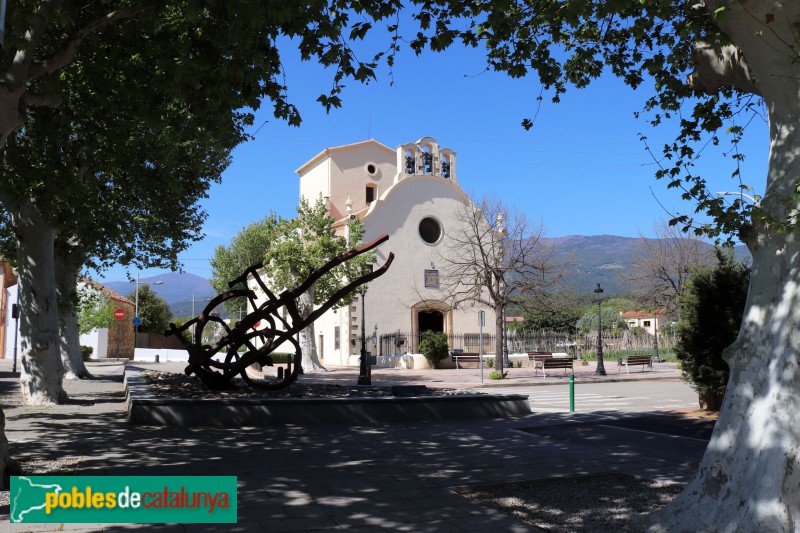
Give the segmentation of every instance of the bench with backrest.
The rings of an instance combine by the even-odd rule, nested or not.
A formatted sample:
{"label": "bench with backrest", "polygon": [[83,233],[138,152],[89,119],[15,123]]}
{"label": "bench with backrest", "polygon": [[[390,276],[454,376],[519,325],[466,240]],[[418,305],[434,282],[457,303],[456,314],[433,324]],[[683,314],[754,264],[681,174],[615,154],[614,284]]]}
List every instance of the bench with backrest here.
{"label": "bench with backrest", "polygon": [[471,363],[480,363],[480,355],[477,353],[468,352],[464,352],[456,349],[451,352],[451,357],[456,364],[456,368],[459,369],[459,362],[464,363],[466,362]]}
{"label": "bench with backrest", "polygon": [[527,352],[530,361],[533,361],[533,366],[536,370],[536,368],[541,368],[541,361],[545,359],[552,359],[553,357],[552,352],[546,352],[541,351],[537,352]]}
{"label": "bench with backrest", "polygon": [[549,358],[544,358],[540,361],[543,377],[547,377],[545,372],[549,369],[564,369],[565,375],[568,368],[571,372],[573,369],[573,361],[571,357],[551,357]]}
{"label": "bench with backrest", "polygon": [[653,369],[652,362],[652,356],[632,356],[628,356],[626,360],[624,360],[621,358],[618,359],[618,372],[620,372],[623,365],[626,369],[626,373],[629,373],[629,367],[632,366],[638,365],[642,366],[642,371],[644,371],[645,367],[649,366],[651,371]]}

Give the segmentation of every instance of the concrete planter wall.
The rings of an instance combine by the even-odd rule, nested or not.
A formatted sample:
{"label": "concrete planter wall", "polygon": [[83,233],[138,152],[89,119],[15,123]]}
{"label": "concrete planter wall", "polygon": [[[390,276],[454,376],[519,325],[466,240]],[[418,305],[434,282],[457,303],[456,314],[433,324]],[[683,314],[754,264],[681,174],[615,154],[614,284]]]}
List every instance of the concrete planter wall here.
{"label": "concrete planter wall", "polygon": [[135,424],[181,426],[265,426],[283,424],[304,424],[308,425],[331,424],[371,424],[393,422],[496,418],[522,416],[532,413],[526,395],[464,395],[407,397],[309,399],[297,398],[173,399],[157,398],[149,392],[148,386],[138,369],[125,367],[125,384],[128,420]]}

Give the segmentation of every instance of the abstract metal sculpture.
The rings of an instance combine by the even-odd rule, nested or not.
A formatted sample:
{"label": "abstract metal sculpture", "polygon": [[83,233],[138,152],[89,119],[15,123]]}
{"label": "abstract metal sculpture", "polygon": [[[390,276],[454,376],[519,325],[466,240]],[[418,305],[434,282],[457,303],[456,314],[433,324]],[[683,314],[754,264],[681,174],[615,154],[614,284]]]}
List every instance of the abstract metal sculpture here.
{"label": "abstract metal sculpture", "polygon": [[[177,328],[172,322],[164,335],[176,335],[189,353],[189,363],[185,370],[187,375],[196,374],[207,387],[217,389],[233,388],[232,379],[238,375],[252,387],[267,390],[275,390],[287,387],[296,380],[300,367],[302,351],[296,338],[297,334],[357,287],[375,279],[385,273],[395,257],[391,252],[383,266],[354,280],[331,296],[327,301],[318,306],[304,319],[296,306],[297,299],[325,274],[346,261],[371,250],[389,239],[386,233],[373,241],[337,256],[315,271],[301,284],[276,296],[257,273],[264,265],[258,264],[250,267],[239,277],[229,282],[230,286],[246,283],[250,275],[266,296],[266,301],[258,304],[255,291],[248,289],[235,289],[219,295],[211,300],[200,315]],[[281,379],[270,381],[250,378],[245,369],[252,365],[273,366],[272,352],[285,342],[294,346],[294,355]],[[250,312],[231,328],[218,316],[212,312],[217,306],[230,299],[245,297],[254,311]],[[203,330],[210,323],[219,324],[226,332],[220,340],[213,345],[202,345]],[[187,340],[182,334],[192,328],[192,341]],[[238,352],[244,346],[244,353]]]}

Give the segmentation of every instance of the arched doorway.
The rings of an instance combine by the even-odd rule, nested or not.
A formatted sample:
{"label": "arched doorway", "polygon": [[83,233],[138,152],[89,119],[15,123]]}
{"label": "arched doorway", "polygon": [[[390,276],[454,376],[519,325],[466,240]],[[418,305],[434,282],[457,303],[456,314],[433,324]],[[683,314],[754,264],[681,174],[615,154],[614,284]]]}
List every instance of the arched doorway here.
{"label": "arched doorway", "polygon": [[423,300],[412,306],[412,344],[411,348],[413,353],[417,353],[419,339],[424,331],[431,331],[449,334],[452,332],[452,310],[450,306],[444,302],[433,300]]}
{"label": "arched doorway", "polygon": [[444,332],[444,316],[443,312],[436,310],[429,310],[421,310],[418,315],[419,332],[420,336],[424,331]]}

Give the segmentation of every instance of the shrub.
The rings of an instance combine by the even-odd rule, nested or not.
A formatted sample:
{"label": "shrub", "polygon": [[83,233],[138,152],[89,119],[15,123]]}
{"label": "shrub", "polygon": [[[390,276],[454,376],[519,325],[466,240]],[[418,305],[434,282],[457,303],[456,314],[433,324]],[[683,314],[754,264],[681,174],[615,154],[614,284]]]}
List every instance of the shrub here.
{"label": "shrub", "polygon": [[440,362],[448,357],[449,351],[447,337],[443,332],[424,331],[422,335],[419,349],[420,353],[424,356],[432,368],[439,368]]}
{"label": "shrub", "polygon": [[507,371],[502,374],[498,372],[494,371],[496,372],[491,372],[489,377],[493,380],[498,380],[505,379],[507,376]]}
{"label": "shrub", "polygon": [[489,368],[493,368],[495,364],[495,362],[494,358],[485,358],[484,361],[485,365]]}
{"label": "shrub", "polygon": [[93,352],[93,347],[89,346],[81,345],[81,352],[83,361],[88,361],[90,358]]}
{"label": "shrub", "polygon": [[735,341],[739,331],[746,299],[750,273],[749,267],[736,261],[731,253],[725,254],[717,250],[718,264],[713,268],[705,268],[695,271],[681,300],[681,318],[677,348],[684,378],[691,383],[700,396],[701,407],[717,411],[721,405],[729,375],[729,367],[722,357],[723,350]]}

